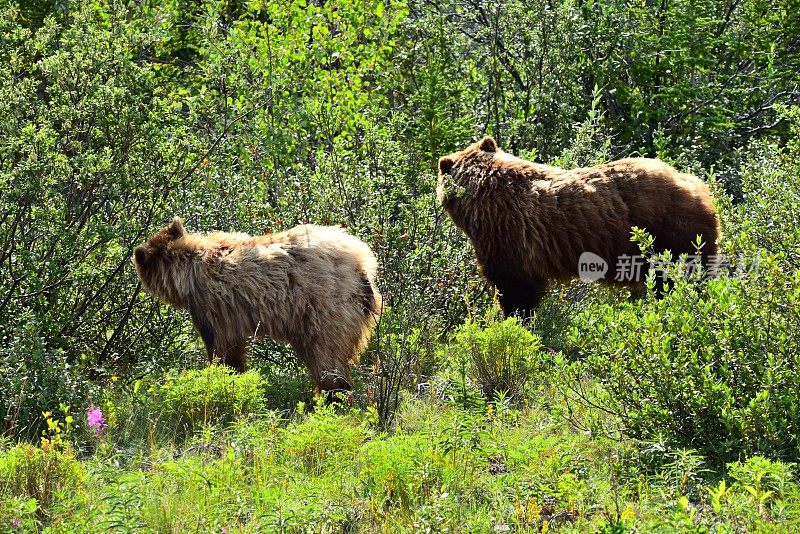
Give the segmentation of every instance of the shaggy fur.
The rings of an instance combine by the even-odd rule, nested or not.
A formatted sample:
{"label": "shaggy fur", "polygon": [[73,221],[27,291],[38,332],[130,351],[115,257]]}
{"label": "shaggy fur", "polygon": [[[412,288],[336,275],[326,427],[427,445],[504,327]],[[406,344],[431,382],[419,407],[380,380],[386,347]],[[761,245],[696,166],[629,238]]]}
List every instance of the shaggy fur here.
{"label": "shaggy fur", "polygon": [[187,309],[205,345],[209,359],[216,357],[238,370],[244,370],[246,346],[249,339],[266,337],[291,344],[300,360],[304,362],[317,386],[323,390],[351,389],[348,362],[357,363],[359,354],[366,346],[381,310],[381,296],[375,285],[377,261],[367,245],[338,227],[302,225],[281,233],[255,237],[240,233],[212,233],[207,235],[187,233],[179,218],[175,220],[135,250],[134,261],[141,283],[151,294],[176,307]]}
{"label": "shaggy fur", "polygon": [[[530,314],[542,299],[549,280],[566,280],[578,276],[579,258],[583,252],[591,252],[606,260],[610,267],[602,282],[615,283],[618,257],[640,254],[637,245],[630,242],[632,226],[646,229],[655,239],[656,252],[669,250],[675,257],[682,253],[695,254],[693,243],[699,234],[703,240],[702,260],[707,266],[711,255],[716,255],[719,224],[707,186],[699,178],[678,172],[666,163],[654,159],[630,158],[592,167],[569,171],[520,159],[502,151],[489,136],[461,151],[439,159],[438,199],[454,222],[471,240],[486,278],[496,286],[500,294],[500,303],[505,313]],[[640,279],[622,284],[639,288],[647,269],[642,269]]]}

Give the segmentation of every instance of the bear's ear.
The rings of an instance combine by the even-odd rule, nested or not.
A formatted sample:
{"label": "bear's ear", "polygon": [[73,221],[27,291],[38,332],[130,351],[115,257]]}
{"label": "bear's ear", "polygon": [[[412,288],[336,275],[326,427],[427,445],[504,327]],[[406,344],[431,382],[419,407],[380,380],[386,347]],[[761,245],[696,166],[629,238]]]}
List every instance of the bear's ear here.
{"label": "bear's ear", "polygon": [[140,246],[135,249],[134,254],[135,262],[140,266],[144,266],[147,261],[148,254],[144,246]]}
{"label": "bear's ear", "polygon": [[167,229],[168,234],[174,239],[178,239],[184,236],[186,233],[181,220],[179,217],[175,217]]}
{"label": "bear's ear", "polygon": [[448,174],[453,167],[455,162],[449,156],[444,156],[439,159],[439,170],[440,174]]}
{"label": "bear's ear", "polygon": [[482,151],[489,152],[496,152],[498,148],[496,141],[490,136],[486,136],[480,141],[479,147]]}

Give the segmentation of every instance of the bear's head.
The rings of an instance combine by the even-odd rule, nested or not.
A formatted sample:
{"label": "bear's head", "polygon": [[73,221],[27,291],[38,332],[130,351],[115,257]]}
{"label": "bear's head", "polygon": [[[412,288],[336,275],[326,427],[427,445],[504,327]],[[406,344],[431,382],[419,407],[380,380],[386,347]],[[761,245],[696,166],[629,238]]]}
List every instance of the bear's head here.
{"label": "bear's head", "polygon": [[176,216],[172,222],[135,249],[133,259],[139,278],[147,291],[159,298],[173,304],[179,305],[179,298],[175,282],[176,276],[176,270],[180,264],[187,251],[178,245],[187,234],[180,219]]}
{"label": "bear's head", "polygon": [[438,163],[439,169],[437,196],[440,203],[445,209],[449,211],[478,193],[488,175],[487,170],[491,168],[496,156],[502,152],[493,138],[486,135],[484,138],[463,150],[440,158]]}

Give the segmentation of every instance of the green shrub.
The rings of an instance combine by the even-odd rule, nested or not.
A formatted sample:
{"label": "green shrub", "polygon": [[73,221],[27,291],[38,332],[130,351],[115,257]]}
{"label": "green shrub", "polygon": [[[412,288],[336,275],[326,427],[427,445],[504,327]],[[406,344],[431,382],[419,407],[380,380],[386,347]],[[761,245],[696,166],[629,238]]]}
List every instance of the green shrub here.
{"label": "green shrub", "polygon": [[[797,264],[800,247],[800,183],[795,179],[800,169],[800,143],[783,148],[755,146],[742,174],[744,202],[735,206],[722,195],[721,202],[724,236],[721,248],[736,268],[705,283],[694,283],[675,269],[675,288],[662,299],[614,306],[596,303],[588,308],[573,323],[568,337],[571,350],[584,359],[570,369],[599,380],[604,390],[593,399],[619,416],[628,434],[650,440],[662,434],[675,445],[696,449],[717,465],[752,454],[794,459],[800,450],[800,367],[800,314],[800,269]],[[794,110],[786,115],[800,132],[800,111]],[[577,384],[581,377],[571,372],[567,381]],[[590,395],[579,393],[586,401]]]}
{"label": "green shrub", "polygon": [[757,143],[746,153],[746,160],[741,171],[742,179],[742,201],[732,206],[723,196],[723,209],[721,213],[726,236],[725,247],[729,253],[748,253],[761,249],[778,256],[789,271],[800,269],[800,186],[797,179],[800,174],[800,106],[781,110],[781,117],[791,126],[792,140],[784,147],[768,142]]}
{"label": "green shrub", "polygon": [[453,342],[445,349],[452,361],[461,372],[466,371],[486,399],[492,400],[498,392],[503,392],[506,396],[518,401],[522,399],[526,386],[537,378],[537,374],[541,371],[539,354],[541,344],[540,339],[525,328],[516,317],[503,320],[490,316],[485,325],[475,321],[468,321],[457,330]]}
{"label": "green shrub", "polygon": [[[721,278],[699,286],[682,279],[660,302],[651,300],[622,306],[597,305],[588,309],[571,328],[570,337],[573,347],[584,360],[571,366],[571,371],[586,372],[601,383],[604,391],[594,400],[619,416],[628,433],[639,438],[652,439],[663,433],[675,444],[697,449],[713,462],[722,462],[755,453],[791,457],[797,454],[799,445],[800,413],[797,384],[800,379],[797,356],[800,351],[800,319],[796,312],[800,305],[800,271],[789,276],[773,257],[762,261],[757,275],[749,279]],[[581,377],[569,372],[567,380],[576,383]]]}
{"label": "green shrub", "polygon": [[796,522],[798,498],[800,490],[794,477],[794,465],[757,456],[743,461],[727,464],[727,474],[729,479],[720,480],[715,487],[707,488],[713,510],[728,523],[741,525],[742,530],[757,531],[759,523],[765,520],[779,524],[783,523],[787,525]]}
{"label": "green shrub", "polygon": [[332,407],[318,406],[316,411],[298,424],[290,425],[283,433],[283,451],[288,461],[299,466],[301,470],[311,475],[318,476],[328,471],[341,469],[355,453],[359,446],[372,435],[366,424],[361,424],[352,417],[335,414]]}
{"label": "green shrub", "polygon": [[52,442],[43,441],[42,446],[38,447],[28,444],[20,444],[6,451],[0,453],[0,501],[12,500],[20,497],[36,499],[38,516],[46,516],[48,508],[57,500],[61,492],[75,492],[83,483],[85,476],[82,466],[69,450],[63,450]]}
{"label": "green shrub", "polygon": [[[105,376],[134,365],[151,372],[158,351],[151,350],[171,323],[170,341],[186,329],[175,326],[174,315],[154,316],[153,306],[142,305],[130,259],[131,248],[175,209],[164,205],[191,143],[183,119],[170,111],[150,63],[136,57],[157,38],[155,25],[139,25],[104,2],[77,5],[68,15],[47,17],[37,29],[25,28],[25,17],[12,6],[4,3],[0,17],[0,108],[0,243],[0,386],[0,409],[6,429],[30,438],[39,433],[42,412],[59,403],[78,407],[94,391],[89,377]],[[122,24],[114,30],[104,22],[110,16]],[[162,351],[159,359],[176,355],[177,351]]]}
{"label": "green shrub", "polygon": [[271,350],[267,358],[260,358],[256,351],[264,349],[256,344],[253,358],[251,358],[252,370],[257,370],[265,382],[265,400],[267,409],[290,412],[301,402],[308,404],[313,403],[315,392],[315,385],[311,380],[307,369],[297,358],[293,352],[276,356]]}
{"label": "green shrub", "polygon": [[208,424],[227,424],[237,418],[261,412],[265,406],[265,388],[261,375],[254,371],[238,374],[229,367],[221,365],[212,365],[201,370],[193,370],[184,372],[179,375],[168,375],[167,381],[162,385],[164,415],[169,418],[182,429],[190,433]]}
{"label": "green shrub", "polygon": [[763,457],[755,456],[743,461],[734,462],[727,465],[727,475],[735,481],[731,487],[735,490],[742,490],[748,492],[755,496],[759,493],[762,497],[767,491],[771,492],[767,499],[778,500],[782,499],[787,489],[796,484],[794,477],[795,470],[794,465],[778,461],[773,461]]}

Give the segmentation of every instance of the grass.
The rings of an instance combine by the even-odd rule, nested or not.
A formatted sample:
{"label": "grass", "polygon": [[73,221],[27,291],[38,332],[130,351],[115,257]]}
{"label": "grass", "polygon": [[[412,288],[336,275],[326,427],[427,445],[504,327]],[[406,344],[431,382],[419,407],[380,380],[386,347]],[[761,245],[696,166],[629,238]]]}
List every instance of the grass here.
{"label": "grass", "polygon": [[[375,410],[317,405],[283,413],[271,411],[240,416],[226,425],[204,426],[184,439],[169,439],[157,444],[114,443],[113,424],[94,450],[75,453],[66,441],[41,448],[21,445],[0,452],[0,531],[93,532],[493,532],[617,532],[638,531],[791,532],[799,526],[800,494],[792,466],[760,458],[730,465],[724,472],[709,471],[698,453],[610,437],[577,428],[562,417],[557,393],[551,393],[545,403],[516,408],[498,402],[470,412],[435,398],[406,398],[392,433],[377,431]],[[40,478],[48,481],[48,464],[70,476],[49,488],[47,500],[13,481],[28,462],[23,458],[34,458]],[[123,426],[126,408],[118,406],[117,424]]]}

